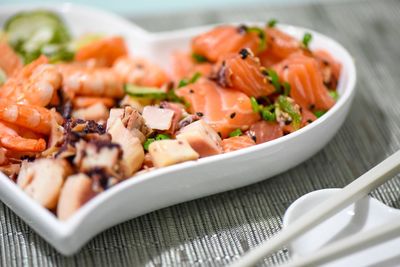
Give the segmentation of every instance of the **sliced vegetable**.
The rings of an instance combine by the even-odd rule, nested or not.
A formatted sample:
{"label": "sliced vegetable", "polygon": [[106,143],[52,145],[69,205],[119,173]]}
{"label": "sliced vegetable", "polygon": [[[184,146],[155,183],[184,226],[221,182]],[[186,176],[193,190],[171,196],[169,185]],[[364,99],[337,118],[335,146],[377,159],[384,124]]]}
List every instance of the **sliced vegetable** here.
{"label": "sliced vegetable", "polygon": [[315,111],[313,112],[316,117],[319,118],[325,114],[327,112],[325,111]]}
{"label": "sliced vegetable", "polygon": [[276,92],[279,93],[281,92],[281,83],[279,81],[279,77],[276,71],[272,69],[267,69],[269,70],[262,70],[263,73],[267,76],[269,80],[275,88]]}
{"label": "sliced vegetable", "polygon": [[189,84],[195,83],[201,76],[202,74],[200,72],[196,72],[188,81],[188,79],[184,79],[180,80],[179,85],[178,83],[178,88],[180,88],[188,85]]}
{"label": "sliced vegetable", "polygon": [[199,54],[193,53],[192,52],[192,57],[197,63],[201,63],[208,62],[207,58]]}
{"label": "sliced vegetable", "polygon": [[305,33],[303,37],[302,42],[303,46],[308,49],[309,47],[309,43],[311,42],[312,38],[312,34],[310,33]]}
{"label": "sliced vegetable", "polygon": [[273,105],[272,105],[262,108],[261,113],[263,119],[267,121],[274,121],[276,120],[276,116],[274,110],[275,106]]}
{"label": "sliced vegetable", "polygon": [[276,26],[276,25],[278,21],[276,19],[272,19],[268,21],[267,26],[271,28]]}
{"label": "sliced vegetable", "polygon": [[337,91],[335,90],[329,90],[329,93],[332,98],[336,101],[339,99],[339,95]]}
{"label": "sliced vegetable", "polygon": [[267,45],[266,44],[266,36],[265,32],[262,28],[256,27],[246,27],[246,31],[249,32],[253,32],[257,33],[258,36],[260,40],[259,47],[259,51],[257,52],[261,52],[265,50]]}
{"label": "sliced vegetable", "polygon": [[140,98],[156,99],[165,100],[167,97],[167,93],[163,91],[156,87],[149,87],[139,86],[132,84],[126,84],[124,88],[125,92],[129,95]]}
{"label": "sliced vegetable", "polygon": [[295,108],[295,104],[293,100],[289,98],[282,95],[280,95],[277,100],[277,107],[288,114],[292,119],[292,124],[294,129],[296,130],[300,128],[301,124],[302,117],[299,109]]}
{"label": "sliced vegetable", "polygon": [[260,112],[260,107],[255,97],[250,97],[251,104],[253,112],[257,113]]}
{"label": "sliced vegetable", "polygon": [[229,137],[234,137],[242,135],[244,133],[240,130],[242,129],[237,128],[239,129],[237,129],[233,131],[229,134]]}
{"label": "sliced vegetable", "polygon": [[290,84],[288,82],[284,82],[283,84],[282,82],[282,85],[284,89],[284,94],[285,96],[289,96],[291,88]]}
{"label": "sliced vegetable", "polygon": [[149,138],[144,142],[143,146],[145,151],[148,151],[149,149],[150,144],[154,142],[155,140],[155,138]]}

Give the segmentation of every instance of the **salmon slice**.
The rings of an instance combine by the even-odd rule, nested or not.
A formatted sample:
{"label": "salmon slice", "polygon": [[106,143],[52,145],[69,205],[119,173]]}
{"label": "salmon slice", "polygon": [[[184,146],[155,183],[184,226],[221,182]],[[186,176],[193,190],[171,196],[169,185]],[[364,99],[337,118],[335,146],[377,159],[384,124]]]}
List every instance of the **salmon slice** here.
{"label": "salmon slice", "polygon": [[17,54],[14,51],[8,44],[8,43],[4,41],[0,41],[0,52],[1,56],[0,61],[0,69],[4,71],[8,78],[9,77],[13,75],[13,73],[14,73],[21,69],[23,65],[21,60]]}
{"label": "salmon slice", "polygon": [[300,42],[293,37],[274,27],[266,27],[267,45],[267,49],[259,55],[261,62],[265,67],[269,67],[274,64],[275,64],[289,56],[294,53],[302,50]]}
{"label": "salmon slice", "polygon": [[238,136],[227,138],[223,140],[222,141],[222,145],[224,152],[225,153],[238,150],[244,148],[252,146],[256,144],[253,139],[246,135],[242,135],[244,136]]}
{"label": "salmon slice", "polygon": [[243,49],[238,53],[229,55],[221,59],[215,75],[218,83],[223,87],[234,88],[241,91],[247,95],[257,97],[270,95],[271,93],[275,92],[274,86],[270,83],[269,83],[267,78],[262,72],[259,60],[247,49]]}
{"label": "salmon slice", "polygon": [[226,89],[222,88],[215,83],[207,79],[201,78],[195,83],[181,88],[176,91],[177,95],[184,98],[190,105],[190,112],[195,113],[202,117],[203,120],[211,126],[219,133],[222,138],[227,137],[229,133],[236,129],[246,130],[254,123],[260,119],[259,113],[253,113],[249,97],[240,91],[233,89]]}
{"label": "salmon slice", "polygon": [[230,26],[220,26],[213,29],[196,37],[192,41],[192,52],[201,55],[205,57],[211,62],[215,62],[220,58],[218,57],[224,56],[230,53],[235,53],[239,52],[242,48],[248,48],[254,53],[258,51],[260,43],[260,39],[256,32],[246,32],[245,27],[239,27],[228,25]]}
{"label": "salmon slice", "polygon": [[[309,110],[305,108],[302,108],[301,111],[302,120],[301,121],[301,128],[311,123],[317,119],[317,118],[314,114],[314,113]],[[282,128],[284,133],[291,133],[295,131],[294,127],[290,124],[288,125],[284,125]]]}
{"label": "salmon slice", "polygon": [[256,144],[260,144],[269,141],[276,139],[282,136],[283,136],[283,131],[280,125],[276,122],[268,122],[263,120],[256,123],[252,125],[247,133],[256,143]]}
{"label": "salmon slice", "polygon": [[313,52],[313,53],[319,64],[323,74],[323,78],[324,82],[328,88],[335,89],[337,86],[338,81],[340,76],[341,68],[341,64],[334,59],[329,52],[328,52],[324,50],[317,50]]}
{"label": "salmon slice", "polygon": [[113,68],[116,73],[120,75],[125,83],[130,83],[142,86],[160,87],[166,83],[170,80],[168,76],[164,70],[160,67],[158,65],[154,64],[143,58],[136,57],[132,58],[126,56],[120,58],[114,63]]}
{"label": "salmon slice", "polygon": [[199,63],[194,60],[190,53],[180,52],[175,52],[172,56],[172,61],[174,80],[178,81],[184,78],[188,78],[192,77],[196,73],[200,73],[204,76],[210,76],[212,69],[212,64],[205,62]]}
{"label": "salmon slice", "polygon": [[111,66],[117,58],[127,55],[128,51],[124,41],[122,37],[111,37],[107,38],[92,42],[86,45],[79,49],[75,55],[75,61],[86,61],[92,59],[96,60],[97,64],[105,66]]}
{"label": "salmon slice", "polygon": [[324,84],[321,70],[319,68],[318,62],[313,58],[304,55],[300,53],[297,53],[292,55],[287,59],[278,64],[273,67],[279,75],[280,79],[290,84],[291,88],[290,95],[295,101],[298,104],[303,108],[310,109],[311,111],[318,110],[326,111],[334,105],[335,101],[329,94],[328,90]]}

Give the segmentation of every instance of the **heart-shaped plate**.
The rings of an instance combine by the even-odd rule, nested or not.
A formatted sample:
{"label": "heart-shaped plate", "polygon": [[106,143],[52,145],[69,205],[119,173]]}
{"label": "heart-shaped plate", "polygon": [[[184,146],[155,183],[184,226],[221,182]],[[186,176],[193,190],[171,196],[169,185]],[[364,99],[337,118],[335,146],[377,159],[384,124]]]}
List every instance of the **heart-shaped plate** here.
{"label": "heart-shaped plate", "polygon": [[[313,36],[312,48],[323,48],[331,52],[333,56],[341,62],[343,67],[338,89],[340,97],[336,105],[318,120],[296,132],[272,141],[242,150],[167,167],[142,174],[116,185],[93,199],[85,205],[67,221],[61,222],[50,212],[33,201],[7,177],[0,173],[0,199],[23,219],[39,234],[63,254],[69,255],[74,253],[96,234],[118,223],[167,206],[244,186],[268,178],[285,171],[304,161],[326,145],[343,123],[351,105],[355,90],[356,72],[352,57],[340,44],[325,36],[310,30],[292,26],[278,25],[281,29],[300,39],[305,32],[311,32]],[[74,35],[90,32],[124,36],[131,53],[145,57],[159,64],[168,70],[171,52],[188,48],[191,37],[211,27],[209,26],[154,34],[147,32],[135,25],[113,14],[91,8],[69,4],[31,6],[2,6],[0,10],[0,26],[10,16],[19,11],[32,9],[43,8],[58,12],[64,19]]]}
{"label": "heart-shaped plate", "polygon": [[[374,228],[400,219],[400,210],[392,208],[369,196],[368,196],[348,207],[311,230],[291,243],[289,249],[292,257],[303,256],[318,251],[321,247],[360,232],[367,232]],[[400,258],[399,253],[400,237],[381,244],[361,251],[323,265],[327,267],[367,266],[384,267],[392,267],[399,266]],[[294,202],[288,209],[285,214],[282,226],[287,227],[304,213],[315,207],[316,203],[320,203],[341,190],[339,189],[323,189],[306,194]]]}

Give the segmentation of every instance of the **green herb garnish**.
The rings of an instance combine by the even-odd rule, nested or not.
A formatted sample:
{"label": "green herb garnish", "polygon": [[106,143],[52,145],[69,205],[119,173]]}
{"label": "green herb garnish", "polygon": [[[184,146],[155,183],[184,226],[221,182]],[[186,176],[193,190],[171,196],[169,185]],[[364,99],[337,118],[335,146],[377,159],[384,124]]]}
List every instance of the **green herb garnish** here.
{"label": "green herb garnish", "polygon": [[308,49],[309,47],[309,43],[311,42],[312,38],[312,34],[310,33],[305,33],[303,37],[302,43],[304,47]]}
{"label": "green herb garnish", "polygon": [[276,92],[279,93],[281,92],[281,85],[279,81],[279,77],[275,70],[271,69],[267,69],[269,70],[264,70],[264,74],[266,74],[274,87],[275,87]]}
{"label": "green herb garnish", "polygon": [[319,118],[327,112],[325,111],[315,111],[313,112],[316,117]]}
{"label": "green herb garnish", "polygon": [[148,151],[149,149],[150,144],[154,142],[156,140],[153,138],[149,138],[144,142],[143,146],[145,151]]}
{"label": "green herb garnish", "polygon": [[257,33],[258,37],[260,38],[259,51],[260,52],[265,50],[267,45],[266,42],[266,35],[264,29],[257,27],[247,27],[246,30],[248,32],[253,32]]}
{"label": "green herb garnish", "polygon": [[294,108],[294,103],[290,102],[288,97],[281,95],[280,95],[277,100],[277,105],[282,111],[287,113],[292,119],[292,124],[294,129],[296,130],[300,128],[301,124],[302,117],[300,111]]}
{"label": "green herb garnish", "polygon": [[276,119],[276,115],[274,111],[275,106],[274,105],[270,105],[270,106],[265,107],[261,109],[261,115],[264,120],[269,121],[275,121]]}
{"label": "green herb garnish", "polygon": [[157,134],[156,138],[154,139],[157,140],[164,140],[171,139],[171,136],[168,134]]}
{"label": "green herb garnish", "polygon": [[256,113],[260,112],[260,107],[255,97],[250,97],[251,106],[254,113]]}
{"label": "green herb garnish", "polygon": [[282,82],[282,85],[284,89],[284,94],[285,96],[289,96],[291,88],[290,84],[288,82],[284,82],[283,84]]}
{"label": "green herb garnish", "polygon": [[272,19],[268,21],[267,26],[271,28],[276,26],[277,22],[277,20],[276,19]]}
{"label": "green herb garnish", "polygon": [[337,91],[335,90],[329,90],[329,94],[336,102],[339,98],[339,95]]}
{"label": "green herb garnish", "polygon": [[184,79],[180,80],[179,85],[178,83],[178,88],[184,87],[190,84],[194,83],[200,78],[202,74],[200,72],[196,72],[190,79]]}
{"label": "green herb garnish", "polygon": [[230,137],[234,137],[242,135],[244,133],[240,130],[242,129],[239,129],[239,128],[235,130],[230,133],[229,134]]}
{"label": "green herb garnish", "polygon": [[203,63],[208,62],[207,58],[199,54],[193,53],[192,54],[192,58],[198,63]]}

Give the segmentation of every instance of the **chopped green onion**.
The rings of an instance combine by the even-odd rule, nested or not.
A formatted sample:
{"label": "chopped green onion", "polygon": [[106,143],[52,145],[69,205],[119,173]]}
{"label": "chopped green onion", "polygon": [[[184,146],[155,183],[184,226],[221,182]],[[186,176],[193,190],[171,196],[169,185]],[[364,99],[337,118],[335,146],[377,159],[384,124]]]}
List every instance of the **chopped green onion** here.
{"label": "chopped green onion", "polygon": [[313,112],[316,117],[319,118],[327,112],[325,111],[315,111]]}
{"label": "chopped green onion", "polygon": [[303,37],[302,43],[304,46],[304,47],[308,49],[309,47],[309,43],[311,42],[312,38],[312,34],[310,33],[305,33]]}
{"label": "chopped green onion", "polygon": [[266,35],[264,29],[257,27],[248,27],[247,30],[247,32],[253,32],[257,33],[258,37],[260,38],[259,51],[260,52],[265,50],[266,48]]}
{"label": "chopped green onion", "polygon": [[277,25],[277,20],[276,19],[272,19],[268,21],[267,26],[271,28],[274,27],[275,27],[276,23]]}
{"label": "chopped green onion", "polygon": [[255,97],[250,97],[251,106],[254,113],[256,113],[260,112],[260,108],[258,103]]}
{"label": "chopped green onion", "polygon": [[283,88],[284,86],[284,94],[285,96],[289,96],[291,88],[290,84],[288,82],[283,82],[285,83],[282,83]]}
{"label": "chopped green onion", "polygon": [[167,134],[157,134],[156,138],[154,139],[157,140],[162,140],[171,139],[171,136]]}
{"label": "chopped green onion", "polygon": [[280,84],[278,75],[275,70],[271,69],[269,69],[265,71],[265,72],[269,78],[269,79],[274,87],[275,87],[276,92],[279,93],[281,92],[281,84]]}
{"label": "chopped green onion", "polygon": [[180,80],[179,85],[178,83],[178,88],[184,87],[190,84],[194,83],[200,78],[202,74],[200,72],[196,72],[189,80],[185,78],[185,79]]}
{"label": "chopped green onion", "polygon": [[292,124],[294,129],[296,130],[300,128],[301,124],[302,117],[300,112],[294,108],[294,104],[287,99],[289,98],[282,95],[280,95],[277,100],[277,103],[280,109],[288,114],[292,119]]}
{"label": "chopped green onion", "polygon": [[242,135],[244,133],[240,130],[242,129],[239,129],[239,128],[235,130],[230,133],[229,134],[230,137],[234,137]]}
{"label": "chopped green onion", "polygon": [[199,54],[193,53],[192,52],[192,57],[197,63],[201,63],[208,62],[207,58]]}
{"label": "chopped green onion", "polygon": [[332,98],[336,101],[338,100],[339,96],[338,92],[335,90],[329,90],[329,93]]}
{"label": "chopped green onion", "polygon": [[144,142],[143,146],[145,151],[148,151],[149,149],[150,144],[154,142],[156,140],[153,138],[149,138]]}
{"label": "chopped green onion", "polygon": [[267,121],[275,121],[276,119],[275,111],[274,113],[272,110],[274,107],[274,105],[270,105],[270,106],[263,108],[261,111],[262,118]]}

